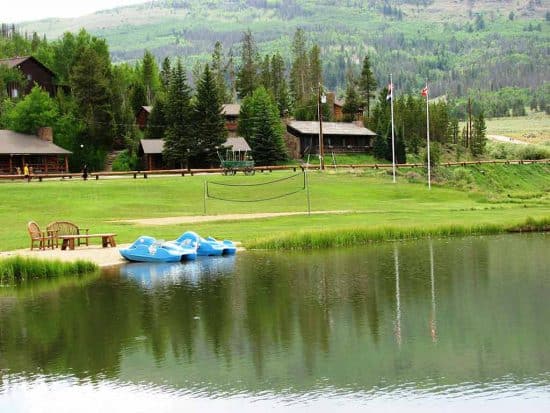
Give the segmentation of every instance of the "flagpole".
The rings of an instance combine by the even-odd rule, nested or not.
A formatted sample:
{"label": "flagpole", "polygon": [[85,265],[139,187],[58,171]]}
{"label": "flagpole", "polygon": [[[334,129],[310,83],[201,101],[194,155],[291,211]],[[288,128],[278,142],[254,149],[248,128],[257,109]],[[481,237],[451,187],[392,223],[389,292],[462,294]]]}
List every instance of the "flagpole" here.
{"label": "flagpole", "polygon": [[430,134],[429,113],[429,92],[427,80],[426,81],[426,103],[427,125],[427,152],[428,174],[428,185],[430,191],[431,189],[431,171],[430,150]]}
{"label": "flagpole", "polygon": [[393,179],[393,183],[396,183],[396,174],[395,153],[395,147],[394,124],[394,120],[393,97],[393,89],[394,89],[393,85],[392,74],[390,73],[390,96],[391,116],[392,148],[392,163]]}

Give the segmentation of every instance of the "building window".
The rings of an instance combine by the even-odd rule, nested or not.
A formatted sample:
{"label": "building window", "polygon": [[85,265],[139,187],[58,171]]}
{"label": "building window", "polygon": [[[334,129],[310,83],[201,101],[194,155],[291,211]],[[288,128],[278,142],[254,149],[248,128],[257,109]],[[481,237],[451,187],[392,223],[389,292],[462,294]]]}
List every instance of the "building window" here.
{"label": "building window", "polygon": [[12,89],[11,96],[13,98],[17,98],[18,96],[18,90],[19,89],[16,88]]}
{"label": "building window", "polygon": [[27,79],[28,81],[32,81],[32,74],[27,74]]}

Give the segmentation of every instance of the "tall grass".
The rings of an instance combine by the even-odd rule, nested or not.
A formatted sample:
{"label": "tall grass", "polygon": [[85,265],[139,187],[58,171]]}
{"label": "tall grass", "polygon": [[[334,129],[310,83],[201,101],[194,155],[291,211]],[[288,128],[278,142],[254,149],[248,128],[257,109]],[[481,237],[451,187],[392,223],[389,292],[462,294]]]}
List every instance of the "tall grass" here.
{"label": "tall grass", "polygon": [[14,257],[0,260],[0,283],[19,281],[32,278],[39,279],[70,275],[82,275],[93,272],[98,270],[98,266],[91,262],[80,260],[73,262],[68,262],[34,259],[36,258]]}
{"label": "tall grass", "polygon": [[511,224],[446,225],[430,227],[395,227],[391,226],[337,230],[307,231],[296,233],[290,233],[275,237],[263,238],[249,242],[246,246],[250,249],[275,249],[282,250],[315,249],[361,245],[374,242],[416,239],[430,237],[443,237],[477,235],[489,235],[510,232],[541,232],[550,230],[550,217],[538,219],[528,217],[524,222]]}

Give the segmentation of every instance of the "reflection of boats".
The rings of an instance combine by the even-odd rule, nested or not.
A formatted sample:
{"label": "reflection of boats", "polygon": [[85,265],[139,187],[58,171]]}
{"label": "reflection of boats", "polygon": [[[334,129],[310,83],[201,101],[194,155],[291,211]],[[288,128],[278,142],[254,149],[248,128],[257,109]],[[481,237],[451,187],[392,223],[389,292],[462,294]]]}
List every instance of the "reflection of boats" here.
{"label": "reflection of boats", "polygon": [[194,261],[189,262],[155,263],[148,262],[130,263],[120,267],[120,272],[123,276],[136,281],[141,285],[145,287],[150,288],[161,285],[186,283],[197,284],[199,280],[205,277],[217,277],[223,275],[232,273],[235,262],[235,256],[229,257],[222,257],[200,258]]}
{"label": "reflection of boats", "polygon": [[174,243],[159,241],[152,237],[146,236],[140,236],[130,247],[123,249],[118,249],[121,255],[128,260],[142,262],[178,262],[184,260],[194,260],[197,255],[197,244],[190,241],[186,243],[174,244]]}
{"label": "reflection of boats", "polygon": [[237,249],[234,243],[228,240],[219,241],[211,237],[203,238],[193,231],[187,231],[175,240],[170,242],[171,244],[182,245],[187,245],[195,243],[198,244],[197,255],[202,256],[208,256],[231,255],[235,254]]}

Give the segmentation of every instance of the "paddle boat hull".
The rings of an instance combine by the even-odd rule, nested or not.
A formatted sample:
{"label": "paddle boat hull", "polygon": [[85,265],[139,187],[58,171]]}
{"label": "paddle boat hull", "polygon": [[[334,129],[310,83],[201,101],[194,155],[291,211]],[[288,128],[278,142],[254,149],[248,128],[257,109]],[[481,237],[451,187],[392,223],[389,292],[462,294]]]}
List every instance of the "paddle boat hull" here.
{"label": "paddle boat hull", "polygon": [[119,249],[120,254],[127,260],[137,262],[178,262],[188,260],[194,260],[197,256],[196,248],[192,247],[187,248],[169,243],[158,241],[155,238],[146,236],[140,236],[130,247],[123,249]]}
{"label": "paddle boat hull", "polygon": [[233,241],[228,240],[224,240],[220,241],[215,239],[215,238],[209,236],[205,239],[208,243],[217,245],[223,248],[222,256],[223,255],[232,255],[236,254],[237,250],[237,248]]}
{"label": "paddle boat hull", "polygon": [[198,245],[197,252],[197,256],[210,256],[231,255],[235,254],[237,249],[233,242],[227,240],[219,241],[211,237],[205,238],[200,237],[199,235],[192,231],[188,231],[172,242],[178,245],[185,245],[191,243]]}

